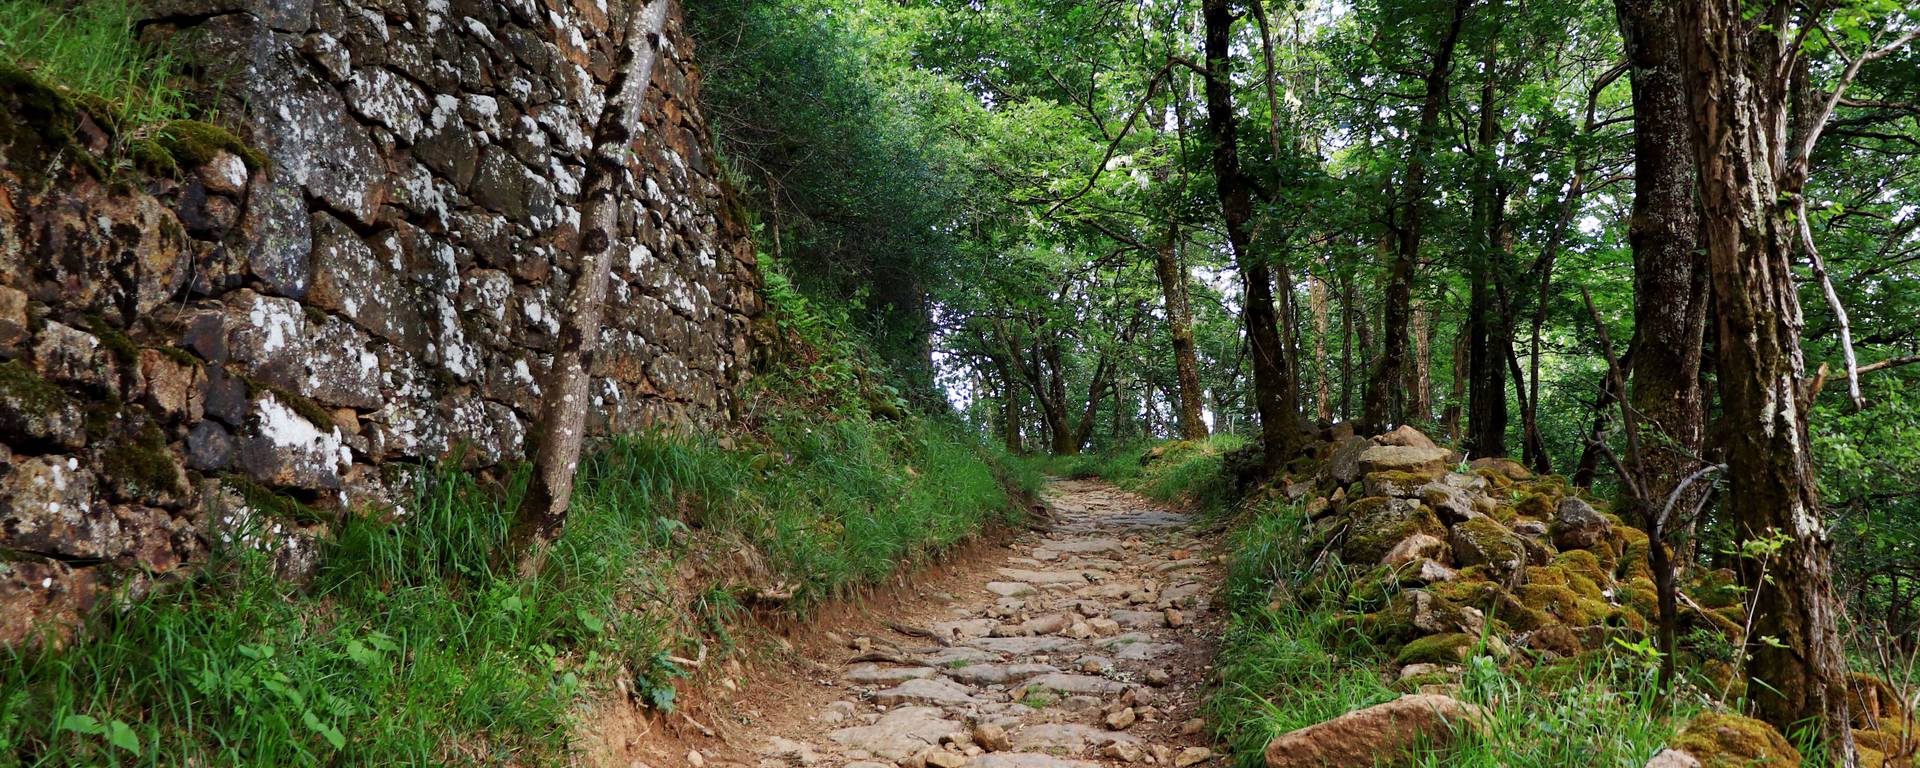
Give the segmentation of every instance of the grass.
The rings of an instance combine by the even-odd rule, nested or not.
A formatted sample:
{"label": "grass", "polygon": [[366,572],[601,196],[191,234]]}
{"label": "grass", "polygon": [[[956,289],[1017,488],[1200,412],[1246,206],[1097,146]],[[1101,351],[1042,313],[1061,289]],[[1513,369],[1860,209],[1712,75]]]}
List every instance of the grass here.
{"label": "grass", "polygon": [[[1035,456],[1020,462],[1029,472],[1076,478],[1098,477],[1158,501],[1190,503],[1209,511],[1222,511],[1230,502],[1230,485],[1225,467],[1226,455],[1247,445],[1246,437],[1225,433],[1213,435],[1204,440],[1159,442],[1141,441],[1121,445],[1099,453],[1070,456]],[[1148,453],[1155,450],[1162,451],[1156,458],[1148,459]]]}
{"label": "grass", "polygon": [[[776,608],[798,614],[1017,513],[977,444],[933,420],[824,419],[792,413],[772,419],[765,443],[727,450],[710,441],[647,435],[616,439],[584,465],[573,515],[538,576],[521,579],[497,561],[523,485],[518,476],[490,485],[454,470],[432,474],[392,516],[355,516],[337,531],[312,582],[303,590],[276,578],[268,554],[231,549],[192,582],[99,616],[83,641],[69,648],[0,651],[0,765],[238,765],[543,764],[562,761],[583,704],[624,678],[651,705],[670,708],[680,670],[671,659],[704,643],[729,648],[749,602],[788,588]],[[714,567],[736,552],[749,552],[763,570]],[[675,583],[696,582],[677,595]]]}
{"label": "grass", "polygon": [[127,0],[92,0],[76,5],[33,0],[0,0],[0,59],[25,68],[44,81],[62,86],[83,99],[110,107],[115,117],[130,125],[148,125],[188,117],[192,107],[184,93],[175,85],[180,63],[169,51],[139,42],[134,26],[139,17],[136,4]]}
{"label": "grass", "polygon": [[[1270,500],[1246,511],[1230,537],[1228,575],[1221,592],[1230,623],[1216,660],[1222,682],[1207,699],[1208,717],[1235,764],[1254,768],[1264,765],[1262,752],[1272,737],[1400,696],[1384,672],[1386,657],[1326,600],[1305,607],[1295,596],[1310,583],[1324,592],[1339,593],[1344,568],[1313,563],[1304,543],[1310,539],[1304,515],[1298,506]],[[1659,750],[1691,710],[1668,719],[1651,711],[1653,668],[1639,656],[1605,653],[1590,656],[1577,665],[1541,668],[1541,673],[1495,663],[1487,654],[1470,657],[1458,697],[1485,707],[1489,714],[1486,736],[1469,739],[1448,753],[1425,755],[1419,765],[1482,768],[1546,768],[1569,765],[1638,767]]]}

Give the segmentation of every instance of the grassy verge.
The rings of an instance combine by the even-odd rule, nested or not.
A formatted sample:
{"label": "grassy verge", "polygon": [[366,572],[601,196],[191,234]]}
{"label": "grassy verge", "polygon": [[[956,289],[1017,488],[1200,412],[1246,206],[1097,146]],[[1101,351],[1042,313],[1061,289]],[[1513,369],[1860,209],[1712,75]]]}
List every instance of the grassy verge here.
{"label": "grassy verge", "polygon": [[153,124],[189,116],[190,102],[176,84],[179,63],[170,52],[139,42],[134,32],[138,5],[127,0],[93,0],[75,5],[37,0],[0,0],[0,61],[26,68],[43,81],[63,87],[91,105],[104,105],[109,113],[130,125]]}

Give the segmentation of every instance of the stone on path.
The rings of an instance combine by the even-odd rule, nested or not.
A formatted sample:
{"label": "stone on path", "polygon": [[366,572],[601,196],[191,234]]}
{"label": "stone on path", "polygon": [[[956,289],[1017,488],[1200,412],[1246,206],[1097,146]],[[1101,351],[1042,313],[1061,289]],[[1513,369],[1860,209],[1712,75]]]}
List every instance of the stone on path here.
{"label": "stone on path", "polygon": [[971,768],[1101,768],[1099,763],[1082,760],[1055,757],[1051,755],[1032,753],[990,753],[975,758],[970,764]]}
{"label": "stone on path", "polygon": [[1026,663],[1000,664],[990,663],[970,665],[947,670],[943,673],[950,678],[961,683],[974,686],[1001,685],[1016,683],[1035,676],[1060,672],[1058,668],[1048,664]]}
{"label": "stone on path", "polygon": [[1445,748],[1465,731],[1483,729],[1485,714],[1479,707],[1439,694],[1416,694],[1348,713],[1330,720],[1274,738],[1264,752],[1267,768],[1367,768],[1406,765],[1425,747]]}
{"label": "stone on path", "polygon": [[991,581],[985,585],[985,590],[1002,597],[1019,597],[1033,594],[1035,590],[1031,584],[1023,582]]}
{"label": "stone on path", "polygon": [[903,704],[930,705],[963,705],[975,702],[970,688],[945,679],[933,678],[908,680],[892,688],[875,693],[874,702],[884,706],[893,706]]}
{"label": "stone on path", "polygon": [[1059,754],[1083,754],[1090,749],[1118,742],[1137,742],[1138,738],[1129,734],[1113,732],[1095,726],[1076,723],[1042,723],[1024,727],[1013,735],[1013,747],[1018,750]]}
{"label": "stone on path", "polygon": [[929,667],[909,667],[887,666],[871,663],[862,663],[849,668],[842,676],[847,680],[854,683],[868,685],[895,685],[910,680],[932,677],[937,671]]}
{"label": "stone on path", "polygon": [[903,760],[930,746],[937,746],[941,737],[961,729],[961,723],[941,717],[940,710],[930,707],[904,707],[885,713],[875,724],[840,729],[829,733],[829,739],[848,749],[864,751],[884,759],[896,761]]}
{"label": "stone on path", "polygon": [[1066,673],[1053,673],[1040,676],[1027,681],[1024,687],[1029,690],[1042,689],[1071,694],[1115,694],[1126,690],[1128,685],[1119,681],[1094,676]]}

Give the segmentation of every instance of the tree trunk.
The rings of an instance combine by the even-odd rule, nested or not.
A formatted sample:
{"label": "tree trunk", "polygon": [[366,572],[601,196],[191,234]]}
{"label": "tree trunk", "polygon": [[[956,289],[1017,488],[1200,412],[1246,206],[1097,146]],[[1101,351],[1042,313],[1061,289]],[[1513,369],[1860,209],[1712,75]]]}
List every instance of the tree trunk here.
{"label": "tree trunk", "polygon": [[1208,428],[1204,420],[1201,388],[1187,287],[1187,274],[1178,257],[1179,229],[1169,224],[1167,237],[1155,251],[1155,269],[1162,291],[1175,356],[1181,436],[1186,439],[1205,439],[1208,435]]}
{"label": "tree trunk", "polygon": [[1511,323],[1502,291],[1496,290],[1508,267],[1504,245],[1504,196],[1497,194],[1497,156],[1493,149],[1499,135],[1498,112],[1493,79],[1489,76],[1481,91],[1477,139],[1476,173],[1472,204],[1475,227],[1475,257],[1470,278],[1468,337],[1468,372],[1469,388],[1466,451],[1472,457],[1502,457],[1507,455],[1506,436],[1508,417],[1506,385],[1506,361],[1511,349]]}
{"label": "tree trunk", "polygon": [[1276,470],[1290,457],[1298,436],[1299,412],[1295,395],[1289,391],[1284,371],[1284,352],[1278,331],[1268,267],[1250,252],[1251,184],[1242,171],[1237,150],[1237,121],[1232,103],[1231,58],[1231,29],[1233,18],[1226,0],[1203,0],[1206,66],[1205,92],[1210,136],[1213,142],[1212,161],[1228,241],[1244,287],[1243,319],[1248,336],[1256,402],[1267,469]]}
{"label": "tree trunk", "polygon": [[[1635,128],[1634,173],[1635,194],[1627,237],[1633,252],[1635,295],[1630,398],[1642,428],[1652,433],[1644,459],[1648,476],[1640,479],[1649,499],[1659,503],[1697,466],[1705,435],[1701,368],[1707,304],[1707,269],[1697,247],[1699,220],[1694,193],[1696,169],[1689,137],[1690,121],[1676,0],[1616,0],[1617,14],[1630,67]],[[1704,484],[1675,507],[1690,510],[1709,486]]]}
{"label": "tree trunk", "polygon": [[1431,410],[1431,336],[1433,328],[1430,312],[1423,301],[1415,301],[1412,308],[1412,334],[1415,344],[1412,368],[1407,378],[1407,386],[1411,393],[1411,400],[1406,417],[1409,422],[1427,424],[1433,417]]}
{"label": "tree trunk", "polygon": [[1315,331],[1312,356],[1316,391],[1315,397],[1317,418],[1321,422],[1330,422],[1333,414],[1330,387],[1330,369],[1327,339],[1330,326],[1330,311],[1329,288],[1327,282],[1316,275],[1309,274],[1309,291]]}
{"label": "tree trunk", "polygon": [[1440,115],[1446,100],[1452,58],[1466,15],[1474,0],[1454,0],[1449,21],[1436,46],[1429,71],[1425,77],[1425,94],[1416,131],[1409,142],[1405,179],[1399,198],[1399,219],[1391,229],[1396,239],[1386,287],[1382,355],[1364,405],[1364,421],[1369,429],[1378,430],[1404,419],[1404,398],[1398,390],[1405,364],[1411,307],[1411,290],[1418,258],[1423,215],[1427,203],[1426,172],[1427,159],[1437,135]]}
{"label": "tree trunk", "polygon": [[1787,734],[1814,723],[1835,765],[1857,765],[1848,713],[1846,656],[1838,627],[1840,607],[1832,585],[1831,544],[1821,519],[1807,429],[1810,402],[1800,341],[1801,311],[1793,275],[1794,205],[1805,179],[1782,165],[1787,157],[1788,91],[1780,72],[1793,32],[1783,4],[1761,18],[1746,20],[1741,0],[1684,0],[1679,14],[1712,286],[1718,326],[1718,377],[1724,420],[1730,520],[1740,541],[1782,537],[1777,554],[1742,560],[1743,584],[1756,592],[1752,634],[1778,642],[1751,642],[1746,671],[1754,714]]}
{"label": "tree trunk", "polygon": [[564,307],[555,354],[543,383],[544,400],[531,436],[537,445],[531,482],[516,515],[509,545],[523,573],[536,571],[548,545],[559,536],[569,511],[575,476],[584,444],[592,368],[599,350],[600,334],[621,207],[630,203],[621,193],[632,188],[629,147],[640,126],[640,116],[652,76],[671,0],[629,5],[619,64],[608,87],[609,96],[593,130],[594,157],[583,178],[580,208],[582,225],[577,263],[581,266]]}

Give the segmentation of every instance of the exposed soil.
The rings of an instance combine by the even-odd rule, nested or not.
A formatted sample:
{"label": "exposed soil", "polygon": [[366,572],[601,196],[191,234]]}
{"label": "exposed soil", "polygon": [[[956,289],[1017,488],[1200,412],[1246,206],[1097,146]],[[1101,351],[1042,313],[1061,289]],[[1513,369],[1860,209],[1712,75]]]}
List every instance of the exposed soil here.
{"label": "exposed soil", "polygon": [[583,746],[592,765],[661,767],[683,765],[956,768],[1085,768],[1097,765],[1187,766],[1215,761],[1197,717],[1220,624],[1210,602],[1222,573],[1210,543],[1199,537],[1186,516],[1097,480],[1054,481],[1041,493],[1053,517],[1042,527],[974,545],[864,601],[836,606],[769,642],[757,662],[708,671],[702,693],[673,716],[644,715],[626,705],[602,707]]}

